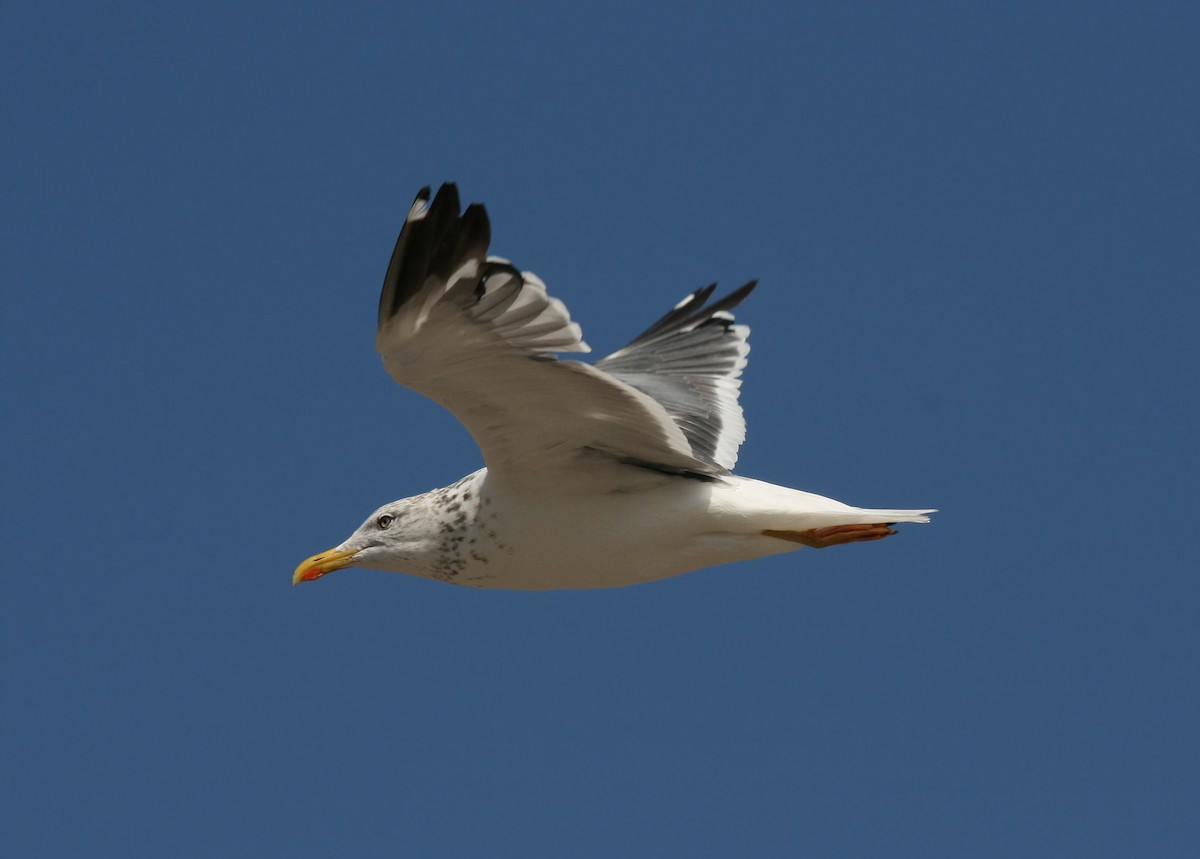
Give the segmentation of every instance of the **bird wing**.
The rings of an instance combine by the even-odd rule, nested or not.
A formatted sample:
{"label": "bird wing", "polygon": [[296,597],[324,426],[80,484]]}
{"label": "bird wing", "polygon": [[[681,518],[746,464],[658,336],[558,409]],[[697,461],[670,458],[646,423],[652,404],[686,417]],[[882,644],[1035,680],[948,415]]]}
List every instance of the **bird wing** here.
{"label": "bird wing", "polygon": [[742,369],[747,365],[749,327],[735,324],[731,310],[756,287],[756,281],[751,281],[711,305],[706,304],[716,287],[714,283],[691,294],[630,344],[596,363],[596,367],[650,396],[663,407],[685,435],[694,455],[729,471],[736,464],[738,449],[745,437],[745,422],[738,399]]}
{"label": "bird wing", "polygon": [[481,449],[491,477],[516,490],[595,484],[599,470],[616,462],[704,478],[727,473],[745,430],[736,400],[737,377],[746,360],[745,327],[734,326],[726,310],[747,294],[752,284],[704,311],[711,287],[693,294],[628,346],[594,366],[577,361],[558,361],[556,353],[590,351],[563,303],[549,295],[538,277],[488,253],[490,226],[484,207],[474,203],[461,212],[456,186],[445,183],[431,201],[428,187],[419,192],[397,241],[381,291],[376,344],[391,377],[446,407],[464,424]]}

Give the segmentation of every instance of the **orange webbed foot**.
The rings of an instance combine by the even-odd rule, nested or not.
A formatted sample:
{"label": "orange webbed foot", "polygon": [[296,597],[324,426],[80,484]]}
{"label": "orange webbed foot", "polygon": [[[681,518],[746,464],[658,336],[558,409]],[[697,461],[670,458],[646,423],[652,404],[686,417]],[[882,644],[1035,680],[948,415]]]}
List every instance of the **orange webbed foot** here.
{"label": "orange webbed foot", "polygon": [[800,531],[772,530],[763,530],[763,535],[795,542],[813,548],[823,548],[857,542],[867,542],[882,539],[897,533],[889,524],[852,524]]}

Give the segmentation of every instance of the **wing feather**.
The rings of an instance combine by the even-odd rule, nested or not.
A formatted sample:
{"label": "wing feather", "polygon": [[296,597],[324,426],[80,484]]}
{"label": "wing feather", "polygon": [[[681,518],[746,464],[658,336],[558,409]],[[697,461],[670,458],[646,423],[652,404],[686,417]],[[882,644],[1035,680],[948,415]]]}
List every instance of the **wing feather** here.
{"label": "wing feather", "polygon": [[[376,343],[386,368],[397,382],[425,394],[454,413],[478,442],[491,475],[517,490],[551,484],[561,489],[573,482],[594,486],[599,472],[614,474],[613,463],[630,463],[672,473],[711,477],[726,470],[710,456],[697,454],[693,437],[704,437],[706,423],[691,428],[673,419],[672,407],[661,400],[654,385],[632,381],[579,361],[557,361],[556,353],[590,351],[563,303],[549,295],[542,280],[499,257],[487,256],[491,228],[484,207],[474,203],[461,213],[456,186],[446,183],[431,200],[428,187],[419,192],[399,236],[382,285]],[[673,339],[677,327],[660,323],[632,344],[643,354],[657,353],[658,346],[637,345],[653,332],[659,341],[686,349],[702,346]],[[684,357],[698,366],[706,366],[699,350]],[[695,308],[683,320],[700,326]],[[707,440],[708,447],[719,447],[719,441]]]}
{"label": "wing feather", "polygon": [[631,343],[597,363],[596,367],[650,396],[662,405],[686,436],[694,455],[724,470],[731,470],[736,463],[738,450],[745,437],[745,420],[738,400],[741,373],[747,362],[749,328],[736,324],[730,311],[749,295],[758,282],[751,281],[710,305],[706,303],[716,288],[714,283],[692,293]]}

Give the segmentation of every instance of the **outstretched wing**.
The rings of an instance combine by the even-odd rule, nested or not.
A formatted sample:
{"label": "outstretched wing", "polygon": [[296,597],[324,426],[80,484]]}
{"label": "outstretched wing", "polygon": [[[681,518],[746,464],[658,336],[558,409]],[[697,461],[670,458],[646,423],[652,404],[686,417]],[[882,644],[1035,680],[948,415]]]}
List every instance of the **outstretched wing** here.
{"label": "outstretched wing", "polygon": [[[605,368],[554,358],[557,352],[589,352],[563,304],[549,294],[536,276],[487,253],[491,228],[484,208],[475,203],[462,212],[455,185],[445,184],[430,203],[429,188],[419,192],[398,239],[382,288],[376,344],[387,370],[397,382],[422,393],[449,409],[466,427],[480,447],[491,475],[513,489],[594,484],[598,465],[624,462],[672,473],[713,476],[726,472],[742,433],[735,430],[737,373],[745,359],[744,328],[737,345],[730,347],[729,332],[738,330],[722,312],[720,302],[703,315],[692,297],[629,346],[607,359]],[[717,364],[706,362],[702,373],[688,372],[682,358],[689,349],[703,349],[708,335],[721,334],[723,366],[735,368],[726,383],[705,382]],[[672,381],[656,382],[647,361],[662,358]],[[711,416],[700,418],[703,403],[716,404]],[[749,288],[734,293],[739,301]]]}
{"label": "outstretched wing", "polygon": [[752,281],[710,305],[706,305],[715,288],[715,283],[696,291],[628,345],[598,362],[595,366],[648,395],[664,407],[674,422],[682,429],[695,456],[723,469],[731,470],[737,461],[738,448],[745,439],[745,421],[738,400],[741,372],[747,363],[749,327],[735,324],[731,310],[755,288],[757,281]]}

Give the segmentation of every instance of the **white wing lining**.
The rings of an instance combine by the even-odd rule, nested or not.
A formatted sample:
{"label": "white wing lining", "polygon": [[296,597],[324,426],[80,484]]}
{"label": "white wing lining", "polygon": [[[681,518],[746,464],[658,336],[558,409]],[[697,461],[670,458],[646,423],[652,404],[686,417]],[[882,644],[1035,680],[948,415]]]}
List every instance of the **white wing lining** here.
{"label": "white wing lining", "polygon": [[[454,413],[478,442],[491,475],[515,489],[579,482],[594,486],[600,464],[626,463],[678,474],[712,478],[728,469],[696,446],[685,423],[682,427],[656,397],[668,389],[640,379],[640,385],[593,365],[555,359],[555,353],[589,351],[563,303],[549,295],[541,280],[498,257],[487,255],[491,229],[484,207],[474,203],[461,213],[456,188],[446,183],[430,201],[429,188],[420,191],[398,239],[381,291],[376,343],[388,372],[401,384],[425,394]],[[679,324],[650,341],[647,334],[607,360],[632,367],[648,355],[665,355],[677,346],[681,357],[700,342],[694,333],[705,326],[697,322],[682,336]],[[715,304],[705,316],[725,325]],[[738,417],[735,372],[732,405]]]}

